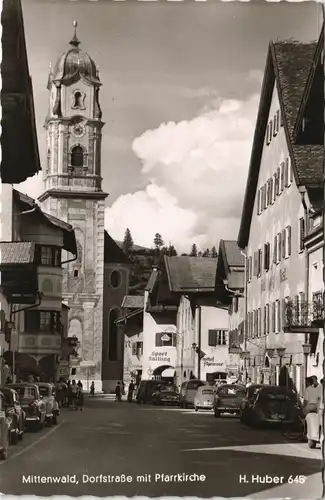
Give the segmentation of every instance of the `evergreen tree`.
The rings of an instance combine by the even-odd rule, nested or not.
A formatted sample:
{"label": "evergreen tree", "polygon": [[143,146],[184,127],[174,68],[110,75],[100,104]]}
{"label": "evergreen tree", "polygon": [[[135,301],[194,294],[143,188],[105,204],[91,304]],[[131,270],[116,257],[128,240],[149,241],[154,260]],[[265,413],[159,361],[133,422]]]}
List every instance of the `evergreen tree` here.
{"label": "evergreen tree", "polygon": [[211,249],[211,257],[216,258],[217,258],[217,253],[216,248],[214,245]]}
{"label": "evergreen tree", "polygon": [[168,248],[168,255],[171,256],[177,256],[178,254],[174,246],[175,245],[170,244]]}
{"label": "evergreen tree", "polygon": [[202,257],[203,256],[202,251],[199,251],[197,255],[198,257]]}
{"label": "evergreen tree", "polygon": [[154,243],[156,250],[160,250],[163,247],[164,243],[164,242],[161,235],[158,233],[156,233],[154,239]]}
{"label": "evergreen tree", "polygon": [[130,230],[128,227],[125,231],[125,233],[123,241],[122,248],[125,254],[128,255],[130,254],[130,250],[131,250],[134,244],[131,234]]}
{"label": "evergreen tree", "polygon": [[198,255],[197,251],[197,247],[195,243],[193,243],[190,254],[190,256],[195,257]]}
{"label": "evergreen tree", "polygon": [[207,249],[203,252],[202,256],[205,257],[210,257],[210,251],[211,250]]}

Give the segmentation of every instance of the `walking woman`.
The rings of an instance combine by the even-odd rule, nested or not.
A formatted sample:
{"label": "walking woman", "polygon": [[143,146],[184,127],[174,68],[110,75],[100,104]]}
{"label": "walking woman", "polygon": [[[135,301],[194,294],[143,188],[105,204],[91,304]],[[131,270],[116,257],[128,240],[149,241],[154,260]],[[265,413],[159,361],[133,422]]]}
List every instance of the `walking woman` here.
{"label": "walking woman", "polygon": [[83,389],[79,386],[78,392],[77,395],[77,399],[76,404],[77,402],[77,408],[79,411],[83,411],[83,407],[84,399]]}

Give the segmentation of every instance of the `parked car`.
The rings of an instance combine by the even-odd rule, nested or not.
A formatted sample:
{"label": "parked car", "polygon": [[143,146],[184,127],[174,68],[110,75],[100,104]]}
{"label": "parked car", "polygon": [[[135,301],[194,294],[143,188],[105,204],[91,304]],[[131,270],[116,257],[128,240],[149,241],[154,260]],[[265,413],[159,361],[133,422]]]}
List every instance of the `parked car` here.
{"label": "parked car", "polygon": [[7,387],[15,390],[18,394],[21,405],[24,412],[26,416],[25,420],[27,429],[36,427],[37,430],[40,430],[44,427],[46,414],[46,406],[40,395],[38,386],[36,384],[28,383],[19,383],[15,384],[8,384]]}
{"label": "parked car", "polygon": [[204,385],[198,388],[194,399],[194,405],[195,411],[198,411],[199,409],[212,410],[213,408],[214,397],[216,389],[212,386]]}
{"label": "parked car", "polygon": [[237,384],[221,384],[216,390],[214,401],[214,414],[216,418],[220,417],[223,413],[235,414],[239,416],[240,412],[240,407],[241,403],[245,396],[245,387],[241,385]]}
{"label": "parked car", "polygon": [[138,404],[151,402],[152,398],[152,394],[154,393],[157,388],[163,382],[156,380],[142,380],[137,391],[136,400]]}
{"label": "parked car", "polygon": [[290,389],[285,387],[272,385],[252,385],[247,388],[245,397],[241,404],[240,419],[242,423],[253,426],[257,426],[261,424],[269,424],[273,425],[286,424],[292,424],[296,421],[297,409],[299,404],[297,394]]}
{"label": "parked car", "polygon": [[194,399],[198,388],[204,385],[206,386],[207,382],[200,380],[194,379],[182,383],[180,391],[180,395],[179,399],[180,407],[183,408],[194,407]]}
{"label": "parked car", "polygon": [[22,441],[25,427],[25,413],[20,405],[19,397],[16,391],[12,389],[7,387],[2,387],[1,391],[4,397],[5,411],[7,417],[11,418],[10,433],[10,444],[17,444],[19,439]]}
{"label": "parked car", "polygon": [[11,418],[6,415],[5,408],[5,399],[3,394],[0,390],[0,460],[5,460],[7,457],[10,439],[10,434]]}
{"label": "parked car", "polygon": [[58,419],[60,412],[58,403],[56,400],[56,394],[54,384],[39,382],[35,384],[38,386],[40,394],[45,404],[46,412],[45,421],[50,425],[57,425]]}
{"label": "parked car", "polygon": [[179,403],[179,393],[178,389],[176,385],[159,385],[157,389],[153,392],[152,397],[152,403],[156,405],[162,405],[166,404],[173,405],[178,405]]}

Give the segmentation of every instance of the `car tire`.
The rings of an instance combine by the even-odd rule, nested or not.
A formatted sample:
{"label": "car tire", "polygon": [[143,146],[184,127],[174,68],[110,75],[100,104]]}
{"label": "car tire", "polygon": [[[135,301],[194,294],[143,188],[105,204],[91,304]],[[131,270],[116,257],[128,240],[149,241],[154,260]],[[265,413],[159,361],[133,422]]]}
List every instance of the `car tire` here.
{"label": "car tire", "polygon": [[8,453],[8,445],[7,443],[6,447],[0,450],[0,460],[2,461],[7,459]]}
{"label": "car tire", "polygon": [[214,412],[215,419],[216,418],[220,418],[220,411],[219,411],[215,409]]}
{"label": "car tire", "polygon": [[311,449],[315,449],[316,447],[317,442],[314,440],[308,440],[308,447]]}
{"label": "car tire", "polygon": [[195,413],[196,412],[198,412],[198,407],[194,406]]}
{"label": "car tire", "polygon": [[55,414],[52,418],[52,423],[53,425],[57,425],[58,423],[58,416],[56,415]]}

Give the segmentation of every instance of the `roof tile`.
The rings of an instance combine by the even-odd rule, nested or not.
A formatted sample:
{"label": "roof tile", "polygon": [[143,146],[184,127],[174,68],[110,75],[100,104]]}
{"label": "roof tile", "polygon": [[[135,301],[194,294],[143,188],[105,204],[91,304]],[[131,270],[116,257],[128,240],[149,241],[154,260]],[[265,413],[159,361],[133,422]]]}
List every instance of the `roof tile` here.
{"label": "roof tile", "polygon": [[187,289],[197,289],[203,291],[207,289],[214,289],[216,281],[217,259],[215,258],[190,257],[186,256],[168,257],[166,255],[165,259],[166,267],[169,278],[170,288],[172,292],[181,292]]}
{"label": "roof tile", "polygon": [[124,308],[135,309],[139,309],[144,307],[144,296],[137,295],[133,296],[129,295],[125,295],[122,304],[123,309]]}
{"label": "roof tile", "polygon": [[35,243],[31,242],[0,242],[0,265],[9,265],[13,264],[18,265],[29,264],[33,263],[34,259]]}

